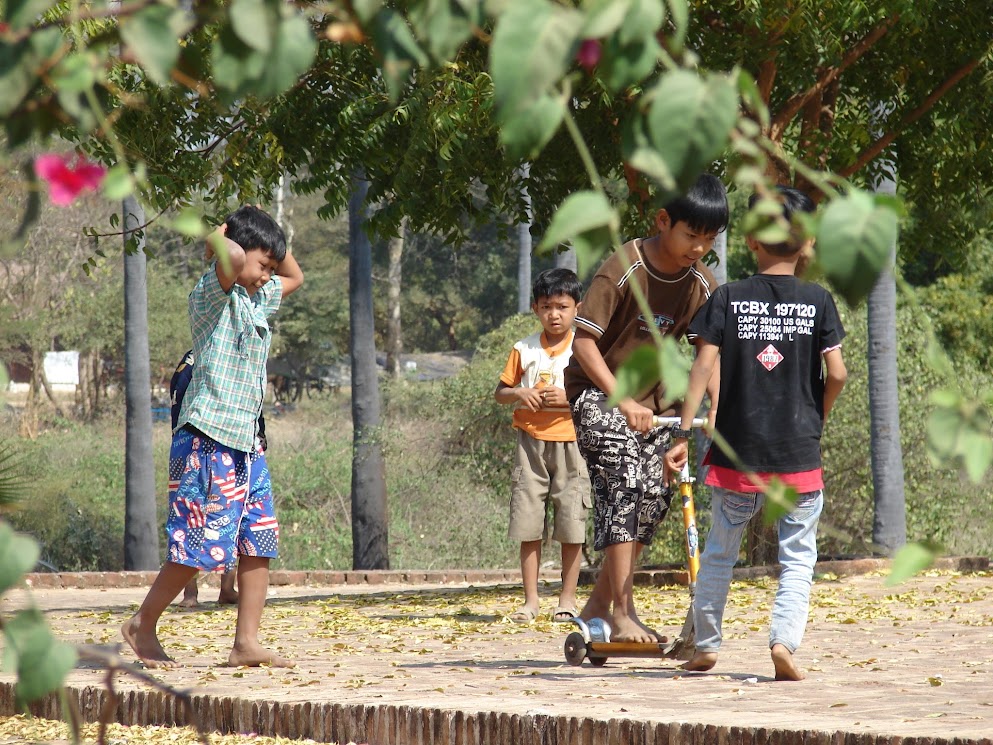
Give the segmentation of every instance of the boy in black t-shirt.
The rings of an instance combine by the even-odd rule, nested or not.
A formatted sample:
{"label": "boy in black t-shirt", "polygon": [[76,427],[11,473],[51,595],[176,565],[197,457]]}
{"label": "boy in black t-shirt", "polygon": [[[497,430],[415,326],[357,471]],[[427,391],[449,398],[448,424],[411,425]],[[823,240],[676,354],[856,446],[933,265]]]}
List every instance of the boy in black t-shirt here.
{"label": "boy in black t-shirt", "polygon": [[[781,571],[770,627],[770,646],[776,680],[799,680],[804,677],[792,658],[803,637],[808,612],[810,588],[817,556],[816,530],[823,503],[820,439],[826,417],[848,377],[840,348],[845,333],[830,293],[818,285],[802,281],[793,275],[806,243],[794,237],[781,244],[763,244],[749,236],[748,245],[757,258],[758,275],[719,287],[689,325],[696,338],[697,353],[683,407],[682,426],[687,430],[720,357],[720,388],[715,427],[741,461],[714,447],[706,458],[711,467],[705,483],[713,486],[713,524],[704,546],[694,602],[696,653],[683,667],[692,671],[710,670],[716,663],[721,641],[721,625],[730,583],[746,524],[763,507],[765,486],[774,478],[799,493],[794,508],[777,522]],[[815,208],[809,197],[790,187],[777,187],[787,221],[798,211],[811,212]],[[666,456],[669,467],[677,471],[687,459],[687,441],[679,438]]]}

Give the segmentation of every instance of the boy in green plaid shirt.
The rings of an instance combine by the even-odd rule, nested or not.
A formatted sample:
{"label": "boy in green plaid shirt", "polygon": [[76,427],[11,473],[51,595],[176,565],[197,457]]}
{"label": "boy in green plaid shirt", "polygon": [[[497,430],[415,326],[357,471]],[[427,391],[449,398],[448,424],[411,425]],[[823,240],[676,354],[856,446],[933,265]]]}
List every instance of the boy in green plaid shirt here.
{"label": "boy in green plaid shirt", "polygon": [[248,205],[234,212],[208,241],[207,260],[214,258],[214,251],[226,251],[227,261],[217,260],[190,293],[189,308],[196,364],[173,434],[169,470],[168,557],[137,613],[122,626],[122,634],[137,656],[149,667],[167,668],[175,665],[157,639],[157,623],[164,610],[199,570],[223,572],[237,565],[239,593],[235,641],[227,663],[232,666],[293,666],[291,662],[263,648],[257,638],[268,587],[270,560],[276,557],[278,533],[268,469],[257,462],[265,457],[256,443],[257,425],[266,385],[266,363],[271,340],[268,318],[276,312],[283,298],[301,287],[304,276],[293,256],[287,252],[283,231],[267,213]]}

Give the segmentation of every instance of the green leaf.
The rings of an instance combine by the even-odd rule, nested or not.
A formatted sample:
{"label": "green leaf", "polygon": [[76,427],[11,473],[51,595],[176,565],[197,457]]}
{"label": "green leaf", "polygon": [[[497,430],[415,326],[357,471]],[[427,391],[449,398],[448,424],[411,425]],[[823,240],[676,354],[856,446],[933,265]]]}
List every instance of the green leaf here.
{"label": "green leaf", "polygon": [[383,0],[352,0],[352,6],[358,17],[362,23],[368,23],[379,12],[383,5]]}
{"label": "green leaf", "polygon": [[618,402],[626,398],[638,398],[661,380],[661,374],[658,351],[653,344],[646,344],[633,351],[617,370],[615,374],[616,384],[613,394],[608,398],[608,406],[616,406]]}
{"label": "green leaf", "polygon": [[625,397],[638,398],[660,381],[665,395],[665,402],[671,403],[682,398],[685,394],[691,362],[681,351],[676,341],[671,337],[665,336],[660,345],[647,344],[640,347],[621,365],[616,374],[617,385],[608,402],[612,406]]}
{"label": "green leaf", "polygon": [[890,572],[885,581],[886,586],[892,586],[900,583],[929,567],[938,556],[938,547],[934,544],[927,542],[922,543],[908,543],[897,550],[893,557]]}
{"label": "green leaf", "polygon": [[274,31],[279,23],[279,6],[265,0],[234,0],[229,14],[232,30],[245,45],[262,53],[269,53],[273,45]]}
{"label": "green leaf", "polygon": [[474,28],[482,27],[485,21],[482,5],[478,0],[425,0],[427,1],[410,9],[410,19],[416,33],[427,46],[429,52],[434,59],[440,62],[454,58],[459,48],[472,34]]}
{"label": "green leaf", "polygon": [[842,197],[832,200],[822,214],[817,234],[816,251],[818,262],[832,286],[850,305],[854,305],[867,296],[880,274],[888,264],[897,238],[897,216],[893,209],[879,205],[869,193],[854,189]]}
{"label": "green leaf", "polygon": [[987,401],[967,399],[957,392],[945,389],[936,391],[931,395],[932,410],[928,420],[927,433],[928,456],[938,466],[951,464],[964,467],[969,478],[975,483],[980,482],[993,461],[993,439],[990,434],[993,429],[993,414]]}
{"label": "green leaf", "polygon": [[377,51],[382,57],[382,71],[392,101],[397,101],[406,82],[415,68],[428,65],[428,57],[420,47],[402,15],[390,9],[383,9],[375,16],[372,36]]}
{"label": "green leaf", "polygon": [[127,164],[118,164],[109,169],[106,174],[102,183],[102,190],[104,195],[107,199],[115,201],[120,200],[134,192],[134,179]]}
{"label": "green leaf", "polygon": [[676,178],[680,188],[688,186],[723,152],[738,115],[738,102],[736,89],[729,76],[715,75],[705,79],[690,71],[678,70],[666,74],[651,93],[652,101],[646,122],[652,143]]}
{"label": "green leaf", "polygon": [[17,584],[25,574],[33,570],[37,562],[40,552],[37,542],[29,537],[18,534],[5,522],[0,522],[0,595],[4,592]]}
{"label": "green leaf", "polygon": [[553,250],[560,244],[569,243],[578,235],[602,228],[615,228],[619,226],[619,219],[616,212],[604,195],[593,191],[581,191],[567,197],[553,216],[548,228],[538,248],[539,252]]}
{"label": "green leaf", "polygon": [[[161,5],[151,5],[130,17],[123,19],[120,24],[121,36],[128,48],[139,61],[151,80],[161,86],[169,85],[171,72],[175,66],[180,54],[179,40],[192,26],[192,21],[184,11]],[[237,18],[237,13],[232,11],[232,18]]]}
{"label": "green leaf", "polygon": [[637,42],[642,42],[647,39],[654,39],[656,32],[664,20],[664,5],[658,0],[630,0],[625,17],[618,32],[618,40],[622,46]]}
{"label": "green leaf", "polygon": [[763,512],[763,520],[766,525],[772,525],[794,509],[798,497],[798,493],[795,487],[787,486],[777,477],[773,477],[765,492],[766,500]]}
{"label": "green leaf", "polygon": [[211,48],[212,70],[216,85],[225,91],[231,100],[247,92],[250,82],[261,76],[267,63],[267,57],[244,44],[229,26],[221,29]]}
{"label": "green leaf", "polygon": [[584,4],[583,10],[585,17],[580,35],[581,39],[600,39],[608,36],[620,28],[629,11],[631,0],[595,0]]}
{"label": "green leaf", "polygon": [[495,102],[500,120],[507,121],[517,114],[532,107],[537,101],[549,94],[571,65],[582,25],[582,16],[575,11],[543,0],[512,0],[505,12],[499,17],[490,48],[490,68],[493,74]]}
{"label": "green leaf", "polygon": [[513,115],[501,124],[499,134],[501,144],[506,148],[511,158],[524,161],[533,159],[552,138],[559,127],[565,114],[565,103],[560,97],[542,96],[535,100],[531,106]]}
{"label": "green leaf", "polygon": [[203,222],[200,215],[195,210],[187,209],[179,213],[172,221],[172,226],[174,230],[188,237],[199,238],[207,235],[207,228]]}
{"label": "green leaf", "polygon": [[599,67],[599,75],[611,91],[621,91],[642,81],[656,69],[661,52],[661,47],[652,35],[627,44],[621,44],[617,36],[611,36],[605,46]]}
{"label": "green leaf", "polygon": [[12,45],[0,41],[0,116],[6,116],[13,112],[27,95],[35,81],[36,77],[28,62],[29,58],[27,41]]}
{"label": "green leaf", "polygon": [[32,608],[19,612],[4,625],[5,642],[4,667],[8,669],[15,663],[18,679],[14,689],[20,707],[61,687],[66,675],[76,664],[77,656],[74,649],[68,645],[55,639],[51,633],[42,614],[36,609]]}
{"label": "green leaf", "polygon": [[664,405],[681,400],[685,395],[688,385],[689,373],[693,363],[683,351],[684,346],[678,343],[670,336],[665,336],[659,349],[659,362],[664,392]]}
{"label": "green leaf", "polygon": [[743,102],[752,112],[758,116],[759,122],[763,129],[767,129],[769,125],[770,121],[769,113],[757,84],[753,76],[745,70],[738,70],[738,86],[739,94]]}
{"label": "green leaf", "polygon": [[67,55],[55,68],[52,72],[53,80],[59,92],[77,93],[83,93],[93,88],[98,79],[98,70],[95,56],[86,52]]}
{"label": "green leaf", "polygon": [[251,92],[263,98],[274,96],[282,93],[294,85],[300,77],[306,73],[314,59],[317,49],[317,44],[308,21],[302,16],[298,14],[286,18],[279,24],[271,53],[257,84],[251,87]]}
{"label": "green leaf", "polygon": [[673,53],[680,53],[685,43],[689,25],[690,15],[689,5],[687,0],[667,0],[673,25],[675,26],[675,32],[670,38],[670,43]]}
{"label": "green leaf", "polygon": [[4,6],[3,20],[15,31],[25,29],[34,24],[43,13],[55,5],[54,0],[7,0]]}

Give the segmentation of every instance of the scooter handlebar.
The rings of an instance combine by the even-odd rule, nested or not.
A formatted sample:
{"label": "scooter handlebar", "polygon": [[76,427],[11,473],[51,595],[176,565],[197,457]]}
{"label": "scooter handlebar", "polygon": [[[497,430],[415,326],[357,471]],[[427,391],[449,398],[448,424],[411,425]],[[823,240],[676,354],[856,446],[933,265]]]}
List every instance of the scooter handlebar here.
{"label": "scooter handlebar", "polygon": [[[653,427],[672,426],[679,426],[681,422],[681,417],[673,417],[653,416]],[[704,428],[708,424],[707,419],[701,418],[693,418],[691,426],[693,428]]]}

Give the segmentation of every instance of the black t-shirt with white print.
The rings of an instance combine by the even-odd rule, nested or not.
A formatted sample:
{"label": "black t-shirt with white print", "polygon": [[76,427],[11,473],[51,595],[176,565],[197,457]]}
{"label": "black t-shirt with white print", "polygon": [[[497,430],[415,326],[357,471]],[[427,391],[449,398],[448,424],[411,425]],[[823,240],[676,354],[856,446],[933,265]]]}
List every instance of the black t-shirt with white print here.
{"label": "black t-shirt with white print", "polygon": [[[840,345],[845,333],[832,296],[823,287],[786,275],[758,275],[718,287],[690,324],[690,332],[720,347],[720,390],[716,428],[750,470],[775,473],[797,473],[821,468],[820,438],[823,426],[823,398],[824,384],[822,354]],[[741,470],[716,446],[710,450],[711,464]]]}

